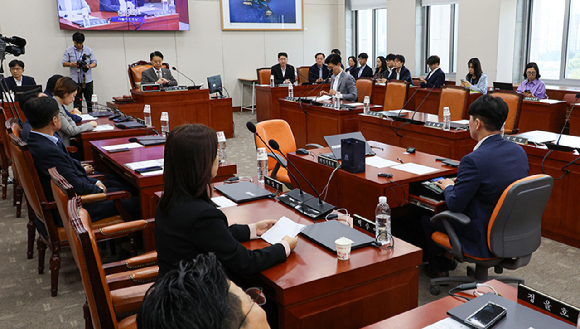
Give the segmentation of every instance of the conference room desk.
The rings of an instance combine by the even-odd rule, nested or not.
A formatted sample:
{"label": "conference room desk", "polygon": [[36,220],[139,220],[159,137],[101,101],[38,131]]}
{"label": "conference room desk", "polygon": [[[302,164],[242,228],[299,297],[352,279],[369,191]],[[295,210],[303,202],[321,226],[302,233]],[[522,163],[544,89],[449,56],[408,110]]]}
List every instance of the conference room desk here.
{"label": "conference room desk", "polygon": [[522,132],[538,130],[555,132],[559,134],[564,124],[566,116],[567,103],[563,101],[548,99],[544,99],[539,101],[523,101],[519,122],[519,131]]}
{"label": "conference room desk", "polygon": [[[154,193],[163,189],[163,174],[149,175],[143,175],[139,174],[125,166],[125,164],[141,161],[162,159],[164,156],[164,145],[150,146],[145,147],[133,148],[126,152],[110,153],[103,149],[104,146],[118,145],[128,143],[128,137],[103,140],[90,142],[95,166],[100,171],[107,173],[115,173],[126,180],[130,184],[138,190],[141,204],[141,214],[143,218],[150,218],[155,216],[155,210]],[[217,176],[212,181],[221,181],[234,176],[237,171],[237,165],[231,162],[228,162],[219,164]],[[154,249],[154,244],[147,244],[152,240],[144,238],[146,251]]]}
{"label": "conference room desk", "polygon": [[[367,140],[371,140],[405,148],[413,147],[418,151],[427,153],[451,159],[460,160],[472,151],[477,142],[472,139],[468,130],[455,130],[445,131],[420,125],[410,124],[399,121],[394,121],[387,117],[380,118],[378,117],[361,114],[358,116],[359,124],[359,129]],[[419,121],[443,122],[443,119],[436,115],[425,113],[416,112],[414,118]],[[396,130],[402,137],[397,136]]]}
{"label": "conference room desk", "polygon": [[152,125],[156,127],[161,127],[160,118],[162,112],[168,112],[170,129],[185,123],[198,123],[206,125],[217,131],[224,131],[227,138],[232,138],[234,134],[232,106],[232,98],[210,98],[209,89],[196,89],[194,90],[176,91],[144,92],[136,90],[131,90],[131,94],[135,102],[131,103],[123,103],[107,102],[107,106],[113,108],[117,109],[128,115],[134,116],[143,119],[143,110],[145,104],[149,104],[151,108]]}
{"label": "conference room desk", "polygon": [[[375,214],[375,210],[379,196],[387,196],[388,205],[392,208],[402,206],[409,203],[409,184],[433,178],[455,174],[457,169],[443,165],[435,159],[439,157],[418,151],[413,154],[404,154],[406,149],[373,141],[368,141],[373,151],[382,158],[397,162],[398,157],[406,163],[413,163],[428,166],[438,170],[428,174],[418,175],[390,168],[378,168],[367,165],[365,173],[353,174],[341,169],[337,170],[329,184],[326,201],[339,208],[346,208],[350,214],[358,214],[373,221]],[[327,184],[333,168],[317,163],[318,154],[330,153],[330,148],[310,149],[310,154],[301,156],[294,153],[288,153],[288,158],[320,193]],[[308,193],[315,194],[305,181],[300,177],[294,168],[289,167],[291,172],[298,178],[301,187]],[[378,177],[379,172],[394,174],[390,181],[386,178]]]}
{"label": "conference room desk", "polygon": [[574,109],[570,114],[569,125],[569,135],[578,136],[580,136],[580,114],[578,110],[580,107],[580,103],[576,103],[574,106],[575,111]]}
{"label": "conference room desk", "polygon": [[[154,134],[152,130],[154,127],[145,128],[125,129],[117,128],[114,124],[116,123],[107,117],[100,117],[96,120],[98,125],[106,125],[108,124],[114,126],[114,130],[96,131],[92,131],[84,132],[79,135],[77,135],[78,145],[81,145],[85,160],[93,160],[93,153],[91,147],[90,142],[99,140],[103,140],[135,136],[141,136],[150,134]],[[87,120],[82,122],[88,122]]]}
{"label": "conference room desk", "polygon": [[[258,122],[273,119],[280,119],[281,117],[278,99],[288,97],[288,87],[270,87],[270,85],[255,85],[256,107],[256,117]],[[316,96],[320,90],[328,90],[330,85],[331,84],[313,84],[311,85],[304,85],[294,86],[293,93],[295,97],[299,97]]]}
{"label": "conference room desk", "polygon": [[[281,99],[279,100],[280,114],[280,118],[288,122],[292,130],[297,146],[302,147],[309,143],[315,143],[325,145],[324,136],[340,134],[358,131],[358,114],[363,112],[363,105],[359,106],[352,110],[340,109],[342,110],[320,106],[316,106],[305,103],[302,103]],[[371,109],[381,108],[372,104]]]}
{"label": "conference room desk", "polygon": [[[110,22],[107,24],[99,25],[85,28],[73,23],[67,19],[61,18],[59,20],[61,29],[72,30],[152,30],[179,30],[179,13],[160,16],[146,16],[143,23],[115,22]],[[91,12],[90,15],[98,19],[108,19],[119,16],[116,12]]]}

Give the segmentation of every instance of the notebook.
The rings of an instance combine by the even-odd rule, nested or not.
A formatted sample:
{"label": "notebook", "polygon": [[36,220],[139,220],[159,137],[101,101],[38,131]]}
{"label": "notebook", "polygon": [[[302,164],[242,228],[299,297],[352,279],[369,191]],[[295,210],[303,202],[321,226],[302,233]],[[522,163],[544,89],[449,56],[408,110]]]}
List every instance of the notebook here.
{"label": "notebook", "polygon": [[353,241],[351,248],[353,250],[371,245],[376,240],[365,233],[363,233],[340,222],[335,220],[330,220],[328,221],[321,222],[306,226],[301,232],[302,235],[331,252],[336,253],[336,247],[335,240],[341,237],[346,237]]}
{"label": "notebook", "polygon": [[237,183],[220,185],[213,187],[218,191],[233,201],[239,204],[245,202],[266,198],[273,197],[274,194],[259,186],[255,184],[248,182],[239,182]]}

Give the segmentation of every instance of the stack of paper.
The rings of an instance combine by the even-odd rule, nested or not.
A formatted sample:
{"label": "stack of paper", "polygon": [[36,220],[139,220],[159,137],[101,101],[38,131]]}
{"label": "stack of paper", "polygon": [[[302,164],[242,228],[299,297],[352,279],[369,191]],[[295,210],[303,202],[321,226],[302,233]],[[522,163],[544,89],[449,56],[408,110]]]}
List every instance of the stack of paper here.
{"label": "stack of paper", "polygon": [[114,130],[114,126],[113,126],[109,124],[104,124],[106,125],[99,125],[92,130],[96,132],[101,131],[105,131]]}
{"label": "stack of paper", "polygon": [[104,146],[102,147],[103,149],[108,151],[112,151],[120,149],[128,148],[129,149],[141,147],[145,147],[144,146],[138,143],[126,143],[124,144],[112,145],[108,146]]}
{"label": "stack of paper", "polygon": [[438,171],[439,169],[413,163],[407,163],[403,164],[397,165],[390,168],[395,169],[407,172],[418,175],[422,175],[427,174]]}
{"label": "stack of paper", "polygon": [[125,166],[132,170],[134,170],[151,167],[159,166],[163,167],[164,163],[164,159],[158,159],[156,160],[149,160],[136,162],[130,163],[125,164]]}
{"label": "stack of paper", "polygon": [[296,237],[306,225],[296,223],[288,218],[284,216],[278,220],[274,226],[261,236],[262,239],[271,244],[279,243],[285,236]]}
{"label": "stack of paper", "polygon": [[371,157],[367,157],[365,160],[366,165],[369,165],[378,168],[383,168],[393,166],[398,164],[400,163],[389,160],[384,159],[378,156],[375,156]]}
{"label": "stack of paper", "polygon": [[97,118],[92,116],[89,114],[83,114],[79,116],[82,118],[82,121],[86,121],[97,120]]}

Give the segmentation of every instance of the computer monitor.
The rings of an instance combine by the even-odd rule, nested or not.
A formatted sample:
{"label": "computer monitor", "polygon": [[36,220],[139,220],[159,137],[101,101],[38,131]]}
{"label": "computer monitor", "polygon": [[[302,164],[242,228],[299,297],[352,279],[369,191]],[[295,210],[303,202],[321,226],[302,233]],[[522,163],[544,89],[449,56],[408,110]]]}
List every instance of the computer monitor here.
{"label": "computer monitor", "polygon": [[215,93],[219,93],[220,96],[223,96],[222,91],[222,86],[221,75],[215,75],[217,76],[212,76],[207,78],[208,85],[209,91],[210,94]]}
{"label": "computer monitor", "polygon": [[28,85],[26,86],[15,86],[13,87],[14,97],[14,101],[17,102],[19,101],[19,96],[26,92],[31,91],[35,91],[42,92],[42,85]]}
{"label": "computer monitor", "polygon": [[514,91],[512,83],[497,82],[493,82],[493,85],[495,90],[499,90]]}

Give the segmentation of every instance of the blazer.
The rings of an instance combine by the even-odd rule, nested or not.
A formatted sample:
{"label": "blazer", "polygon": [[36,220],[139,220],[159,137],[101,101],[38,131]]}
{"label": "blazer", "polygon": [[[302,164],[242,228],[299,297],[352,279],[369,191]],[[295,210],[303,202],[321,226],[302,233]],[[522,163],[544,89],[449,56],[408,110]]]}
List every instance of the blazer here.
{"label": "blazer", "polygon": [[[309,70],[309,74],[308,78],[309,82],[316,82],[317,79],[319,79],[319,68],[317,64],[316,63],[310,67]],[[323,63],[322,70],[322,79],[326,80],[330,76],[330,72],[327,65]]]}
{"label": "blazer", "polygon": [[293,83],[294,83],[296,79],[295,74],[295,70],[293,66],[288,64],[287,63],[285,73],[283,76],[280,64],[277,64],[271,67],[271,75],[274,75],[274,81],[276,85],[284,83],[285,80],[288,79]]}
{"label": "blazer", "polygon": [[[357,101],[357,91],[355,78],[351,75],[343,71],[339,79],[337,89],[336,91],[342,93],[342,99],[345,100],[354,102]],[[332,90],[333,84],[334,86],[335,75],[331,75],[330,87]]]}
{"label": "blazer", "polygon": [[483,94],[487,94],[488,80],[488,76],[484,73],[482,73],[477,83],[472,82],[474,81],[472,77],[471,78],[469,74],[466,75],[465,81],[469,82],[471,85],[469,89]]}
{"label": "blazer", "polygon": [[213,252],[227,270],[240,275],[252,275],[258,273],[286,260],[286,254],[284,246],[279,243],[261,249],[253,250],[246,249],[240,242],[248,241],[250,237],[250,231],[248,225],[229,225],[225,214],[213,205],[201,199],[185,195],[178,195],[177,199],[170,206],[166,214],[157,207],[155,218],[155,227],[156,249],[158,254],[159,278],[176,267],[180,260],[191,260],[199,254]]}
{"label": "blazer", "polygon": [[[152,67],[142,72],[141,84],[155,84],[158,79],[155,69]],[[177,82],[172,75],[169,69],[163,68],[161,68],[162,75],[162,79],[163,77],[169,81],[168,86],[177,86]]]}
{"label": "blazer", "polygon": [[463,247],[464,252],[472,256],[485,258],[494,257],[488,248],[487,237],[487,231],[490,218],[497,203],[504,190],[512,183],[517,180],[528,176],[529,169],[527,156],[524,150],[515,143],[504,140],[499,133],[486,138],[478,149],[463,157],[459,166],[455,185],[448,186],[444,191],[445,200],[450,210],[454,212],[460,212],[466,215],[471,219],[471,223],[467,225],[452,223]]}
{"label": "blazer", "polygon": [[[411,74],[410,70],[403,65],[401,68],[399,75],[399,80],[408,82],[412,85],[413,83]],[[388,80],[397,80],[397,74],[396,69],[393,68],[388,78]]]}
{"label": "blazer", "polygon": [[[75,121],[67,114],[67,110],[59,104],[59,109],[61,121],[61,127],[58,133],[62,139],[65,146],[70,146],[70,138],[79,134],[83,132],[90,131],[94,129],[91,124],[87,122],[77,126]],[[58,103],[57,97],[52,98]]]}
{"label": "blazer", "polygon": [[426,82],[421,82],[421,87],[426,88],[430,88],[434,86],[436,87],[434,88],[440,88],[445,82],[445,75],[443,71],[439,68],[434,72],[430,72],[427,77]]}
{"label": "blazer", "polygon": [[[24,76],[23,74],[22,79],[22,86],[33,86],[37,84],[34,78],[29,76]],[[5,81],[8,88],[8,90],[12,91],[16,85],[16,83],[15,79],[11,76],[4,79],[2,80]]]}
{"label": "blazer", "polygon": [[[362,78],[363,77],[372,78],[373,76],[373,70],[367,65],[366,65],[363,70],[360,77]],[[355,80],[359,79],[359,72],[361,68],[362,67],[357,67],[350,70],[350,74],[355,78]]]}

